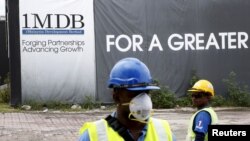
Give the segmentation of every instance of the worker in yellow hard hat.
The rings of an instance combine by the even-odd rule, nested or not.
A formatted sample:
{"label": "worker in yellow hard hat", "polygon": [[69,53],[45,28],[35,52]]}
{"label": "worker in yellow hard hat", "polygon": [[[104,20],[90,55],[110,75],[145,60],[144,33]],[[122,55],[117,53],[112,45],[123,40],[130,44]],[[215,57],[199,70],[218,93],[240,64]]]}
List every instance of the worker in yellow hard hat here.
{"label": "worker in yellow hard hat", "polygon": [[191,94],[193,106],[197,108],[197,111],[192,115],[188,128],[188,132],[186,137],[186,141],[207,141],[208,139],[208,125],[212,124],[216,124],[218,122],[218,118],[216,113],[213,109],[210,104],[210,102],[214,96],[215,95],[213,85],[207,80],[202,79],[196,82],[191,89],[188,90],[188,93]]}

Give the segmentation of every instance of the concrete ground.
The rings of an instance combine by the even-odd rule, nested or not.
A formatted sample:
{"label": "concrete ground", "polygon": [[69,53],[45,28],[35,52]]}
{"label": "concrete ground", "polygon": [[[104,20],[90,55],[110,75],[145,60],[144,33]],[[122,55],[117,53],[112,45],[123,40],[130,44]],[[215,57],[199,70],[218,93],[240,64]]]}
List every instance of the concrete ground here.
{"label": "concrete ground", "polygon": [[[85,112],[71,112],[49,111],[45,113],[37,111],[28,111],[17,113],[0,113],[0,141],[59,141],[77,141],[79,136],[78,132],[83,123],[87,121],[91,121],[99,119],[104,117],[112,111],[108,110],[97,110],[99,109]],[[186,133],[188,121],[191,115],[195,109],[189,108],[180,108],[176,109],[171,109],[155,110],[154,117],[156,117],[168,120],[176,137],[178,141],[184,141]],[[214,108],[217,113],[221,124],[233,124],[250,125],[250,108]]]}

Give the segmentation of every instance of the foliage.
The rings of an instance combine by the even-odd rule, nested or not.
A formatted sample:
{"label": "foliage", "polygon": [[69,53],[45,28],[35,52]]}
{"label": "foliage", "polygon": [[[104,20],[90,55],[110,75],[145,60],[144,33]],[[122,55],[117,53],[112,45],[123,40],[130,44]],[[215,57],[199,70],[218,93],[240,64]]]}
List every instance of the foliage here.
{"label": "foliage", "polygon": [[5,113],[9,112],[7,113],[12,112],[18,112],[19,110],[12,107],[10,105],[6,103],[0,103],[0,112]]}
{"label": "foliage", "polygon": [[7,86],[7,87],[0,90],[0,102],[5,103],[9,103],[10,99],[10,84],[9,86],[10,82],[9,75],[8,73],[7,75],[4,79],[4,84],[8,85]]}
{"label": "foliage", "polygon": [[[186,95],[182,97],[179,97],[176,101],[178,106],[183,107],[189,106],[188,107],[192,106],[192,102],[191,95]],[[191,75],[191,77],[188,88],[186,91],[192,87],[193,87],[193,86],[200,78],[197,74],[195,70],[192,70]]]}
{"label": "foliage", "polygon": [[176,103],[176,99],[174,93],[170,91],[168,87],[161,87],[161,89],[159,90],[151,91],[150,93],[152,101],[154,108],[171,108],[175,107]]}
{"label": "foliage", "polygon": [[212,106],[217,106],[215,107],[224,106],[226,102],[226,101],[224,97],[220,95],[215,95],[212,100],[211,102]]}
{"label": "foliage", "polygon": [[192,102],[191,97],[190,95],[186,95],[188,96],[181,97],[176,100],[176,104],[181,107],[187,107],[185,106],[189,107],[192,106]]}
{"label": "foliage", "polygon": [[234,72],[230,72],[229,77],[227,79],[223,79],[223,82],[226,84],[227,88],[226,99],[227,97],[227,104],[233,106],[250,106],[250,94],[248,90],[248,86],[246,85],[240,86],[238,82],[237,84],[236,78],[236,74]]}
{"label": "foliage", "polygon": [[[240,85],[236,80],[236,74],[233,72],[231,72],[227,79],[223,79],[223,81],[226,85],[227,91],[224,96],[216,94],[212,101],[212,106],[237,106],[250,107],[250,94],[247,85]],[[154,108],[159,108],[157,109],[166,108],[173,108],[177,106],[183,107],[192,106],[191,95],[186,95],[182,97],[177,98],[174,93],[170,90],[168,86],[159,86],[162,88],[159,90],[150,91],[151,96]],[[30,105],[32,108],[32,110],[40,110],[45,107],[49,109],[69,110],[73,110],[71,108],[72,104],[55,101],[44,102],[36,101],[27,101],[22,104],[25,105]],[[4,83],[7,84],[7,88],[0,90],[0,111],[7,111],[5,110],[14,108],[6,106],[10,99],[10,90],[9,86],[10,82],[9,76],[8,74],[4,80]],[[100,108],[101,104],[100,102],[95,100],[94,97],[88,95],[84,97],[84,101],[80,105],[83,110],[87,110],[96,108]],[[197,76],[195,71],[193,71],[191,79],[189,84],[190,86],[189,88],[193,86],[195,82],[199,81],[199,77]],[[155,81],[156,84],[159,84],[159,81]],[[2,107],[2,105],[6,105]]]}
{"label": "foliage", "polygon": [[23,102],[23,105],[28,105],[32,107],[32,110],[42,110],[43,108],[54,109],[52,110],[63,109],[68,109],[70,108],[70,104],[56,101],[49,101],[45,103],[46,102],[42,102],[33,100],[31,100]]}
{"label": "foliage", "polygon": [[[32,108],[32,110],[41,110],[46,107],[46,108],[54,110],[64,110],[71,109],[72,104],[64,102],[57,101],[53,101],[41,102],[33,100],[29,100],[31,101],[27,101],[23,102],[23,105],[30,105]],[[84,102],[79,105],[85,110],[93,109],[95,108],[99,108],[101,104],[98,102],[94,101],[94,99],[90,96],[85,96],[85,98]]]}
{"label": "foliage", "polygon": [[85,96],[84,98],[84,102],[80,105],[85,109],[92,109],[98,107],[100,107],[101,103],[100,105],[100,102],[97,101],[97,103],[92,96]]}
{"label": "foliage", "polygon": [[0,90],[0,102],[3,103],[8,103],[10,100],[10,96],[8,88],[3,88],[5,89]]}
{"label": "foliage", "polygon": [[192,76],[189,84],[189,88],[191,88],[200,78],[197,74],[195,70],[192,70],[191,74]]}

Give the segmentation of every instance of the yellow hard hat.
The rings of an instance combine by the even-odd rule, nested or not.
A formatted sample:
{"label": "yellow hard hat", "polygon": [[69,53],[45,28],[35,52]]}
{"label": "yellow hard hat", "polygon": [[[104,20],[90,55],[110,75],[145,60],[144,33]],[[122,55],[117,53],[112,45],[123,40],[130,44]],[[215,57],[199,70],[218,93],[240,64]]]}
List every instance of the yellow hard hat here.
{"label": "yellow hard hat", "polygon": [[190,92],[203,92],[211,94],[211,96],[214,96],[214,89],[212,84],[207,80],[200,80],[196,82],[190,90],[187,91]]}

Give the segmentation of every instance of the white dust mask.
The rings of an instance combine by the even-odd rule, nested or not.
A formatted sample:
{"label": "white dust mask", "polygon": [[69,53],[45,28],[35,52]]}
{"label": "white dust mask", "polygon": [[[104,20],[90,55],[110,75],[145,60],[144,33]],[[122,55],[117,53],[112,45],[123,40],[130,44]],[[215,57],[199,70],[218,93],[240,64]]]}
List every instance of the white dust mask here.
{"label": "white dust mask", "polygon": [[129,104],[130,113],[129,118],[131,119],[131,114],[137,119],[132,119],[133,120],[144,121],[150,117],[152,110],[152,103],[151,98],[147,95],[149,94],[143,93],[142,93],[138,95],[131,100]]}

